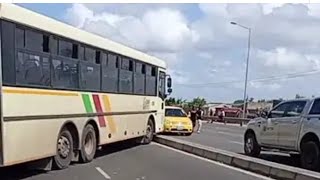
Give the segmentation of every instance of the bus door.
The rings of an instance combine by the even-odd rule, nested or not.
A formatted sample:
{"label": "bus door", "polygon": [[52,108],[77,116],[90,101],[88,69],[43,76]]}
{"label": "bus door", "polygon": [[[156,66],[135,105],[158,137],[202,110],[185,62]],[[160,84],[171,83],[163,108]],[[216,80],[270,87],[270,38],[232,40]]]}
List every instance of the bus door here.
{"label": "bus door", "polygon": [[164,123],[165,102],[166,94],[166,83],[165,85],[166,80],[166,76],[165,72],[160,70],[159,72],[158,89],[158,97],[162,100],[160,101],[159,102],[159,106],[157,114],[159,121],[161,125],[161,131]]}

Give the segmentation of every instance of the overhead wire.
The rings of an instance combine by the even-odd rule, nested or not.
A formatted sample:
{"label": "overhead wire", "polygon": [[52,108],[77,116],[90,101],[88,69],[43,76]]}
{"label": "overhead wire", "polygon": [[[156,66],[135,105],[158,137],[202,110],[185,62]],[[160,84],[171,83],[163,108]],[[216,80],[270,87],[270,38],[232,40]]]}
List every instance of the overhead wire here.
{"label": "overhead wire", "polygon": [[[298,72],[287,74],[279,75],[275,76],[271,76],[259,78],[248,80],[248,82],[269,82],[281,80],[286,80],[291,79],[308,76],[318,73],[320,73],[320,69],[316,69],[316,70],[302,72]],[[225,87],[225,85],[232,84],[241,83],[245,80],[235,80],[231,81],[224,81],[218,82],[200,83],[196,83],[192,84],[188,83],[176,83],[176,85],[190,87],[194,87],[198,88],[203,87]]]}

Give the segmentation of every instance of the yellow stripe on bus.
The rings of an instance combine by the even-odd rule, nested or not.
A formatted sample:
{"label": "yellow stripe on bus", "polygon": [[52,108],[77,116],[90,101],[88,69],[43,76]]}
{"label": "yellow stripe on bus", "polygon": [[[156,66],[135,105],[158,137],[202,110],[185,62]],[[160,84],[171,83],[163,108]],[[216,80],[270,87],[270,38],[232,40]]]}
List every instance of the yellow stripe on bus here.
{"label": "yellow stripe on bus", "polygon": [[[105,110],[105,112],[111,112],[111,106],[109,97],[106,95],[104,95],[102,96]],[[112,116],[107,116],[108,125],[109,125],[111,133],[115,133],[116,131],[116,125]]]}
{"label": "yellow stripe on bus", "polygon": [[78,93],[68,92],[61,92],[46,90],[43,91],[43,90],[20,89],[8,89],[4,88],[3,91],[4,93],[19,94],[29,94],[44,95],[48,95],[65,96],[79,96],[79,94]]}

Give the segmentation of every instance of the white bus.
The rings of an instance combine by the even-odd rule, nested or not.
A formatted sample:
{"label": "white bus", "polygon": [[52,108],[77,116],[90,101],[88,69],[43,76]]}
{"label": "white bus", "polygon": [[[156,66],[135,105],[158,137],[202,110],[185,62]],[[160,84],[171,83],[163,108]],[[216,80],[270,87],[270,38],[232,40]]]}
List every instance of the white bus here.
{"label": "white bus", "polygon": [[166,96],[166,86],[168,86],[168,92],[171,92],[171,78],[166,75],[166,65],[164,61],[90,33],[84,31],[42,15],[12,4],[1,4],[0,10],[1,24],[1,48],[0,99],[0,111],[1,115],[0,128],[0,166],[8,166],[25,162],[44,162],[48,168],[52,163],[56,169],[67,168],[71,161],[91,162],[94,157],[97,146],[133,138],[137,138],[143,143],[150,143],[154,133],[162,132],[164,123],[164,100]]}

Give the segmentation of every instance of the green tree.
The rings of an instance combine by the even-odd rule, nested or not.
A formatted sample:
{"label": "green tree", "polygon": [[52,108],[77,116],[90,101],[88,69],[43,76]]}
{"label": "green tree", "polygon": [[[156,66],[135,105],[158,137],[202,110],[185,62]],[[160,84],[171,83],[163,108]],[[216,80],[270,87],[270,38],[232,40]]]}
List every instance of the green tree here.
{"label": "green tree", "polygon": [[176,104],[176,102],[175,98],[171,97],[167,99],[166,98],[165,105],[167,106],[171,106],[175,104]]}
{"label": "green tree", "polygon": [[202,107],[206,104],[206,100],[204,98],[196,97],[198,98],[194,98],[191,102],[188,102],[188,106],[190,107],[194,106],[195,107],[200,107],[198,106]]}
{"label": "green tree", "polygon": [[243,104],[244,101],[242,100],[235,100],[233,104]]}

